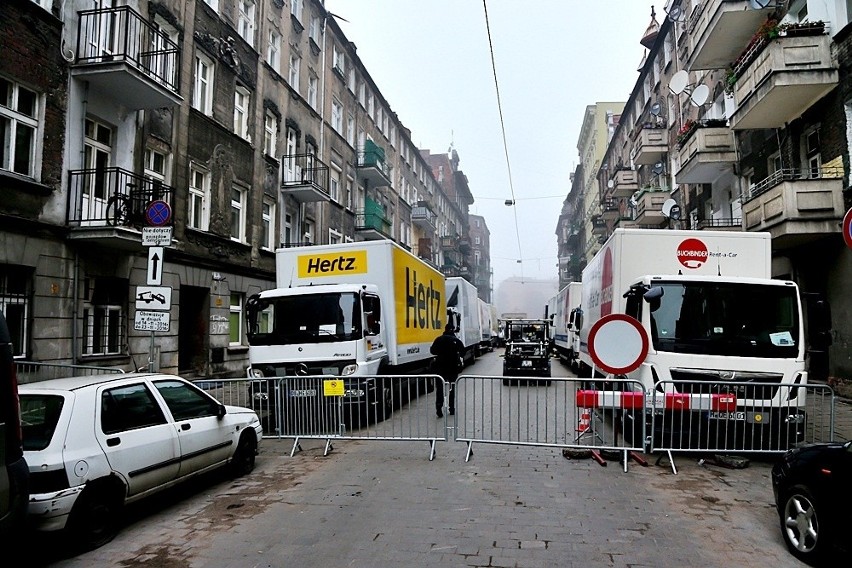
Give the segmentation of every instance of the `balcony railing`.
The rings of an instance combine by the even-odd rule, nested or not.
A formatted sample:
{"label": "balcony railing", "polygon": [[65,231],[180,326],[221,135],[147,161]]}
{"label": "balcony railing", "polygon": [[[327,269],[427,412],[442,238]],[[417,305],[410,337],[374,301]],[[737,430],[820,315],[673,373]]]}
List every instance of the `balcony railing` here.
{"label": "balcony railing", "polygon": [[435,228],[435,219],[436,217],[432,210],[424,206],[416,206],[412,208],[411,217],[412,224],[426,230],[431,230]]}
{"label": "balcony railing", "polygon": [[692,132],[680,142],[678,151],[680,167],[675,176],[677,183],[712,183],[722,175],[733,170],[733,165],[737,160],[734,133],[728,126],[714,126],[708,127],[698,124]]}
{"label": "balcony railing", "polygon": [[164,201],[172,206],[174,190],[160,181],[148,178],[123,169],[111,168],[69,171],[69,195],[67,221],[69,226],[84,227],[113,226],[137,228],[147,224],[146,211],[149,204],[154,201]]}
{"label": "balcony railing", "polygon": [[616,172],[611,180],[612,184],[612,190],[607,194],[612,197],[623,198],[632,196],[639,188],[638,176],[638,172],[634,170],[621,169]]}
{"label": "balcony railing", "polygon": [[362,234],[360,235],[367,240],[371,240],[392,239],[392,230],[390,221],[378,213],[367,213],[362,210],[358,210],[355,216],[355,230]]}
{"label": "balcony railing", "polygon": [[843,199],[843,168],[839,166],[812,170],[783,169],[750,188],[743,198],[742,210],[745,231],[769,231],[773,237],[773,247],[785,248],[789,244],[797,244],[840,232],[840,223],[845,211]]}
{"label": "balcony railing", "polygon": [[669,191],[661,189],[645,189],[635,198],[637,203],[635,221],[639,224],[652,224],[665,222],[666,218],[662,212],[662,207],[665,202],[670,196]]}
{"label": "balcony railing", "polygon": [[179,104],[178,87],[180,83],[180,48],[168,36],[149,23],[138,13],[127,6],[79,12],[75,75],[82,75],[105,93],[121,100],[122,104],[134,109],[157,108]]}
{"label": "balcony railing", "polygon": [[668,131],[661,128],[657,128],[643,127],[640,131],[634,142],[633,151],[633,159],[636,164],[649,165],[653,164],[663,159],[669,150],[667,135]]}
{"label": "balcony railing", "polygon": [[748,0],[706,0],[700,3],[693,3],[694,7],[689,22],[688,55],[685,66],[689,70],[712,69],[724,69],[733,61],[761,24],[766,21],[768,16],[775,8],[773,2],[768,2],[766,9],[758,9]]}
{"label": "balcony railing", "polygon": [[724,218],[722,219],[702,219],[697,222],[696,228],[700,230],[708,229],[719,230],[731,229],[741,231],[742,229],[742,218]]}
{"label": "balcony railing", "polygon": [[391,173],[389,165],[386,162],[384,149],[373,142],[368,140],[362,150],[358,152],[357,160],[358,176],[362,179],[369,182],[372,186],[387,186],[391,185]]}
{"label": "balcony railing", "polygon": [[328,190],[329,167],[313,154],[282,155],[282,165],[284,169],[282,179],[282,191],[301,202],[309,202],[330,201],[330,196]]}
{"label": "balcony railing", "polygon": [[454,236],[442,236],[440,240],[442,249],[445,250],[458,250],[458,238]]}

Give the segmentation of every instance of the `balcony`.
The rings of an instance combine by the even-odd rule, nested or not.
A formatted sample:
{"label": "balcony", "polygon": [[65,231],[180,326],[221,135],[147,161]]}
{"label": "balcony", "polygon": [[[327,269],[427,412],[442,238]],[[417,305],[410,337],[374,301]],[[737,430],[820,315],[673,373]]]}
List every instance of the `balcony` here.
{"label": "balcony", "polygon": [[731,128],[739,130],[779,128],[799,117],[810,107],[838,85],[838,67],[833,64],[830,51],[830,37],[826,35],[782,36],[768,42],[759,53],[747,59],[747,63],[734,70],[736,81],[733,86],[734,101],[736,109],[730,117]]}
{"label": "balcony", "polygon": [[621,202],[614,199],[606,199],[602,206],[602,211],[601,216],[604,220],[609,221],[617,219],[621,214],[619,205]]}
{"label": "balcony", "polygon": [[770,2],[768,7],[763,9],[753,9],[750,0],[707,0],[696,7],[689,21],[689,45],[686,66],[686,70],[717,69],[724,69],[738,56],[743,47],[748,44],[755,32],[774,10],[774,4]]}
{"label": "balcony", "polygon": [[638,172],[634,170],[622,170],[616,171],[610,182],[611,188],[607,195],[618,198],[626,198],[632,196],[635,192],[639,190]]}
{"label": "balcony", "polygon": [[771,233],[773,250],[789,248],[840,232],[840,225],[845,212],[842,194],[843,188],[843,166],[821,168],[817,171],[788,169],[779,170],[764,180],[752,186],[743,196],[742,210],[745,231],[767,231]]}
{"label": "balcony", "polygon": [[668,221],[662,212],[662,206],[670,196],[669,191],[656,188],[647,188],[642,190],[636,198],[636,215],[633,221],[638,225],[658,225]]}
{"label": "balcony", "polygon": [[301,203],[329,201],[328,184],[329,170],[328,166],[311,154],[282,155],[283,172],[282,179],[282,193],[291,196]]}
{"label": "balcony", "polygon": [[144,177],[120,168],[69,171],[69,197],[67,213],[67,225],[72,228],[68,239],[90,240],[114,248],[129,250],[141,249],[141,227],[149,224],[146,218],[147,206],[154,201],[164,201],[172,206],[174,189],[157,180]]}
{"label": "balcony", "polygon": [[632,158],[634,163],[642,165],[650,165],[663,160],[668,152],[667,130],[660,128],[653,128],[643,127],[640,131],[634,142],[632,153]]}
{"label": "balcony", "polygon": [[428,232],[433,232],[435,229],[435,221],[436,217],[433,211],[428,207],[421,205],[419,205],[412,208],[411,215],[411,220],[412,224]]}
{"label": "balcony", "polygon": [[391,174],[390,169],[386,162],[384,149],[368,139],[362,151],[358,152],[357,172],[359,179],[365,181],[371,186],[391,186]]}
{"label": "balcony", "polygon": [[442,236],[440,241],[442,250],[451,251],[458,250],[458,238],[454,236]]}
{"label": "balcony", "polygon": [[125,107],[132,110],[178,106],[183,101],[178,93],[180,53],[179,47],[166,35],[144,20],[141,15],[128,6],[114,8],[80,11],[79,16],[75,63],[72,67],[72,75],[88,82],[93,90],[111,97]]}
{"label": "balcony", "polygon": [[391,222],[378,213],[367,213],[363,210],[358,210],[355,216],[355,231],[362,240],[392,240],[392,229]]}
{"label": "balcony", "polygon": [[463,254],[468,254],[471,250],[471,242],[469,238],[465,237],[460,237],[458,240],[458,247],[459,251]]}
{"label": "balcony", "polygon": [[689,137],[682,141],[678,150],[681,167],[676,173],[675,178],[677,183],[712,183],[725,174],[733,171],[733,165],[737,160],[734,133],[728,126],[714,127],[702,127],[698,126]]}
{"label": "balcony", "polygon": [[600,215],[593,215],[591,218],[592,230],[592,234],[597,235],[606,235],[608,230],[606,220]]}

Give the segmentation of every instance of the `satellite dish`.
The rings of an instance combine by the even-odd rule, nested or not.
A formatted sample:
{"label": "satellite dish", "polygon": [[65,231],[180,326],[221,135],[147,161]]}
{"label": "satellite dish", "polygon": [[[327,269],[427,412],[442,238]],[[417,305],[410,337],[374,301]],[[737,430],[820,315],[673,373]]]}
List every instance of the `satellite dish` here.
{"label": "satellite dish", "polygon": [[658,161],[653,165],[651,169],[654,174],[658,175],[662,174],[665,170],[665,165],[662,161]]}
{"label": "satellite dish", "polygon": [[610,179],[607,184],[608,188],[611,189],[614,187],[614,180]]}
{"label": "satellite dish", "polygon": [[703,84],[696,87],[693,91],[691,95],[691,101],[694,106],[699,107],[703,105],[707,100],[710,94],[710,88],[706,85]]}
{"label": "satellite dish", "polygon": [[658,102],[654,102],[651,107],[649,111],[652,116],[659,116],[661,112],[661,104]]}
{"label": "satellite dish", "polygon": [[682,70],[675,73],[671,78],[669,84],[669,89],[672,93],[677,95],[683,92],[687,88],[689,79],[687,71]]}
{"label": "satellite dish", "polygon": [[683,18],[684,12],[681,6],[679,5],[673,7],[669,10],[667,14],[667,18],[672,21],[678,22],[683,21]]}
{"label": "satellite dish", "polygon": [[661,211],[664,216],[671,219],[676,220],[680,220],[680,208],[677,203],[674,199],[668,199],[663,203]]}

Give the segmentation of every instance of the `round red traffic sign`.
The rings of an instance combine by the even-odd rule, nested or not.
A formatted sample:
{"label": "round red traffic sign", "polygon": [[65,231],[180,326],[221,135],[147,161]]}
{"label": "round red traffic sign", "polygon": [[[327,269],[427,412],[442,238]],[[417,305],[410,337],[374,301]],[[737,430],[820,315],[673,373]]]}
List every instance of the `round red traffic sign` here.
{"label": "round red traffic sign", "polygon": [[154,200],[147,205],[145,213],[147,222],[153,226],[160,226],[167,225],[171,220],[171,208],[167,201],[160,200]]}
{"label": "round red traffic sign", "polygon": [[847,247],[852,248],[852,207],[846,213],[843,220],[842,227],[843,237]]}
{"label": "round red traffic sign", "polygon": [[595,365],[605,372],[615,374],[625,374],[637,369],[646,358],[649,347],[649,341],[648,336],[641,324],[634,318],[623,314],[611,314],[600,319],[591,328],[588,341],[589,353]]}

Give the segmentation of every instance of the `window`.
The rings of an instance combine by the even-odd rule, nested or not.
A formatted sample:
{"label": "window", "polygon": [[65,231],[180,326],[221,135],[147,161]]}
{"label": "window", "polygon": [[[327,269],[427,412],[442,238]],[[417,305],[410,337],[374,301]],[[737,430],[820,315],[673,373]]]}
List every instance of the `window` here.
{"label": "window", "polygon": [[320,17],[315,15],[316,16],[312,16],[309,25],[309,38],[319,47],[320,41]]}
{"label": "window", "polygon": [[375,109],[374,98],[372,93],[367,93],[367,110],[368,114],[371,118],[375,120]]}
{"label": "window", "polygon": [[161,380],[154,383],[157,390],[165,401],[172,415],[176,421],[182,421],[197,418],[218,416],[219,404],[209,396],[195,387],[176,380]]}
{"label": "window", "polygon": [[296,130],[288,126],[286,136],[286,144],[285,155],[288,159],[284,160],[284,181],[295,181],[299,179],[300,172],[297,166],[295,157],[297,144],[297,137]]}
{"label": "window", "polygon": [[355,140],[355,119],[354,115],[350,113],[347,117],[346,139],[348,144],[351,146],[354,146]]}
{"label": "window", "polygon": [[331,118],[331,125],[333,129],[337,132],[342,135],[343,133],[343,125],[342,121],[343,113],[343,109],[342,104],[335,97],[332,101]]}
{"label": "window", "polygon": [[260,247],[266,250],[274,250],[275,246],[275,217],[276,205],[274,201],[270,199],[265,199],[262,205],[261,226],[261,240]]}
{"label": "window", "polygon": [[313,238],[314,232],[314,223],[311,221],[305,221],[305,225],[304,242],[306,244],[314,244]]}
{"label": "window", "polygon": [[289,214],[285,214],[283,235],[284,239],[283,242],[285,245],[289,245],[293,243],[292,236],[293,236],[292,229],[292,215],[288,213]]}
{"label": "window", "polygon": [[82,356],[115,355],[122,353],[125,346],[125,334],[124,307],[127,303],[129,285],[128,280],[116,278],[87,278],[84,283],[85,298],[82,315],[83,325],[83,333]]}
{"label": "window", "polygon": [[352,210],[353,188],[353,180],[351,177],[347,177],[346,182],[344,199],[346,208]]}
{"label": "window", "polygon": [[230,200],[231,214],[231,239],[240,242],[245,242],[245,208],[244,206],[245,192],[238,187],[232,187]]}
{"label": "window", "polygon": [[244,40],[252,46],[254,42],[255,14],[256,6],[254,0],[238,0],[238,32]]}
{"label": "window", "polygon": [[309,78],[308,93],[308,102],[311,107],[316,108],[317,106],[317,100],[318,80],[317,75],[311,74]]}
{"label": "window", "polygon": [[383,128],[384,117],[383,116],[383,109],[380,105],[377,110],[377,112],[376,125],[379,130],[380,131],[384,131]]}
{"label": "window", "polygon": [[144,174],[146,178],[156,180],[165,184],[167,177],[167,168],[168,158],[166,154],[149,148],[145,152]]}
{"label": "window", "polygon": [[177,72],[178,56],[175,49],[180,41],[178,31],[157,14],[151,23],[154,31],[149,38],[149,48],[155,59],[148,64],[154,79],[171,87],[177,88]]}
{"label": "window", "polygon": [[481,245],[481,237],[478,235],[477,234],[474,238],[474,242],[477,246]]}
{"label": "window", "polygon": [[291,13],[297,20],[301,21],[301,16],[302,10],[303,0],[291,0]]}
{"label": "window", "polygon": [[101,396],[101,414],[100,423],[103,433],[110,435],[130,430],[165,424],[166,420],[159,405],[152,394],[144,384],[135,384],[104,390]]}
{"label": "window", "polygon": [[365,82],[359,82],[358,91],[358,100],[362,107],[364,107],[366,103],[365,104],[366,98],[366,89]]}
{"label": "window", "polygon": [[32,272],[29,268],[12,265],[0,264],[0,310],[5,316],[11,337],[13,357],[25,357],[28,353],[28,338],[29,332],[28,325],[31,290]]}
{"label": "window", "polygon": [[281,35],[275,30],[270,30],[268,38],[267,55],[267,62],[272,69],[279,73],[280,73],[280,49]]}
{"label": "window", "polygon": [[329,229],[329,244],[338,244],[344,241],[342,239],[342,234],[338,231],[333,229]]}
{"label": "window", "polygon": [[205,3],[209,6],[215,11],[218,12],[218,0],[204,0]]}
{"label": "window", "polygon": [[298,92],[299,90],[299,79],[300,63],[300,59],[296,54],[291,54],[289,60],[288,82],[293,89]]}
{"label": "window", "polygon": [[9,171],[33,178],[36,176],[37,134],[39,127],[39,97],[35,92],[0,76],[0,169]]}
{"label": "window", "polygon": [[355,71],[354,66],[351,66],[348,75],[348,81],[347,83],[349,91],[354,94],[356,90],[356,75]]}
{"label": "window", "polygon": [[189,226],[192,228],[207,231],[209,224],[210,182],[209,174],[201,170],[194,166],[190,166],[190,171],[189,194]]}
{"label": "window", "polygon": [[103,219],[106,206],[106,201],[111,195],[114,190],[111,186],[107,170],[111,165],[112,128],[92,118],[86,118],[85,123],[84,150],[84,168],[92,173],[84,177],[83,198],[84,215],[88,218]]}
{"label": "window", "polygon": [[807,169],[806,176],[812,178],[818,178],[821,173],[821,164],[819,131],[816,127],[806,131],[803,137],[804,144],[804,159]]}
{"label": "window", "polygon": [[341,76],[345,76],[345,55],[335,44],[333,47],[333,67]]}
{"label": "window", "polygon": [[241,86],[237,86],[235,91],[234,114],[234,133],[245,139],[249,139],[248,132],[248,120],[250,99],[250,95],[248,90]]}
{"label": "window", "polygon": [[242,325],[243,319],[242,314],[243,298],[243,294],[231,292],[230,296],[229,325],[229,344],[232,346],[237,346],[242,344]]}
{"label": "window", "polygon": [[31,0],[35,3],[44,9],[50,11],[52,6],[52,0]]}
{"label": "window", "polygon": [[195,60],[195,75],[192,102],[192,107],[209,116],[212,116],[212,96],[215,67],[211,59],[197,52]]}
{"label": "window", "polygon": [[330,170],[329,183],[329,194],[332,201],[339,202],[340,182],[341,171],[339,167],[336,163],[332,162]]}
{"label": "window", "polygon": [[266,155],[275,157],[277,138],[277,116],[268,109],[265,114],[264,123],[264,139],[263,150]]}

